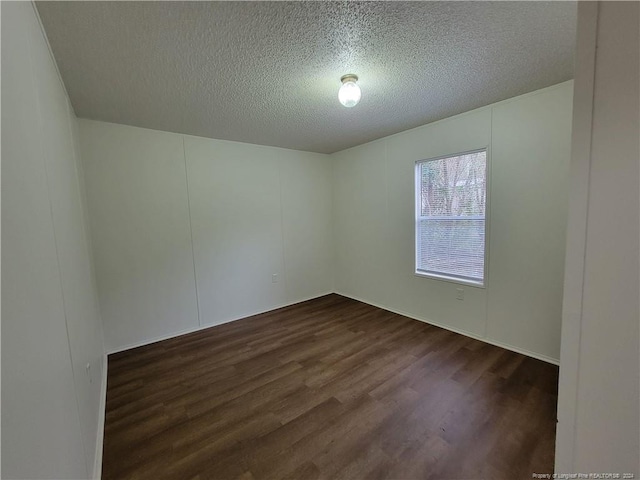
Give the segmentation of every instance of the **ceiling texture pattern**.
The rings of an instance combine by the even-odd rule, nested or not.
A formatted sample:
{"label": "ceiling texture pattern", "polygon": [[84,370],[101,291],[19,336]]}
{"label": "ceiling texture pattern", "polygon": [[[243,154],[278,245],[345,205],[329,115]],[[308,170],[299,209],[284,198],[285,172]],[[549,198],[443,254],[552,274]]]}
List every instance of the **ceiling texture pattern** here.
{"label": "ceiling texture pattern", "polygon": [[[38,10],[76,113],[80,117],[206,137],[326,153],[330,153],[573,78],[576,8],[575,2],[242,2],[37,2]],[[347,110],[336,99],[342,74],[357,73],[363,96],[358,106]]]}

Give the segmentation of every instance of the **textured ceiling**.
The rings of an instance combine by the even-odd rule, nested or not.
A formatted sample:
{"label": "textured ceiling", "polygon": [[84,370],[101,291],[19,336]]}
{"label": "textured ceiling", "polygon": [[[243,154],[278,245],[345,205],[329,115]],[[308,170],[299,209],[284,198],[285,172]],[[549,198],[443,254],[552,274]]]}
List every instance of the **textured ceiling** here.
{"label": "textured ceiling", "polygon": [[[573,78],[576,3],[569,2],[342,2],[39,2],[37,6],[77,116],[81,117],[200,136],[329,153]],[[341,106],[336,98],[341,74],[357,73],[362,91],[361,103],[350,110]]]}

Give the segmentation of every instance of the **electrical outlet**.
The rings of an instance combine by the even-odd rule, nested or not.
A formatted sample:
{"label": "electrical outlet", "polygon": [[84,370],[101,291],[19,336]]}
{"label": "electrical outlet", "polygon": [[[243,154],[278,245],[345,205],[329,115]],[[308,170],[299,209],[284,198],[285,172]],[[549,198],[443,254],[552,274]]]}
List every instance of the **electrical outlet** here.
{"label": "electrical outlet", "polygon": [[464,289],[460,288],[457,288],[456,291],[456,299],[459,300],[464,300]]}
{"label": "electrical outlet", "polygon": [[278,275],[279,274],[275,273],[273,274],[272,275],[272,283],[277,283],[278,281]]}

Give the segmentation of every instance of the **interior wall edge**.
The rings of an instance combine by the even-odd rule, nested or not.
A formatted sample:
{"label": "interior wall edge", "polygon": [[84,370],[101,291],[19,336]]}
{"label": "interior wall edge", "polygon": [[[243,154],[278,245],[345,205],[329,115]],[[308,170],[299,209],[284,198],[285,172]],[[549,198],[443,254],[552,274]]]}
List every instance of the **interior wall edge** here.
{"label": "interior wall edge", "polygon": [[[79,182],[82,172],[78,170],[80,163],[79,153],[76,148],[75,133],[71,122],[76,119],[75,112],[50,44],[39,13],[34,0],[29,1],[33,11],[51,62],[55,70],[59,86],[63,92],[65,96],[68,111],[67,126],[69,135],[72,139],[73,162],[75,169],[76,181]],[[65,316],[65,326],[67,329],[67,337],[72,373],[75,378],[79,373],[74,370],[73,355],[71,349],[71,340],[69,339],[67,309],[64,290],[61,285],[61,292]],[[47,184],[49,191],[48,195],[51,200],[52,195],[51,191],[52,187],[50,178],[50,174],[47,169],[47,162],[44,162],[44,167]],[[60,263],[58,242],[54,227],[54,240],[59,273],[61,269]],[[88,236],[87,225],[83,225],[83,229],[90,259],[92,251]],[[80,411],[77,387],[74,385],[76,401],[76,406],[78,410],[78,415],[80,418]],[[102,375],[100,381],[105,383],[105,396],[106,394],[106,375]],[[83,210],[86,208],[85,197],[81,198]],[[51,214],[52,218],[52,224],[56,223],[52,210]],[[40,99],[37,98],[38,109],[40,107]],[[89,474],[89,465],[86,466]],[[95,289],[95,278],[93,286]],[[99,308],[97,314],[99,319]],[[81,187],[81,194],[84,193]]]}
{"label": "interior wall edge", "polygon": [[[77,146],[77,132],[72,122],[77,121],[72,104],[53,53],[39,14],[34,1],[30,2],[51,63],[55,69],[58,86],[64,95],[66,111],[66,132],[70,140],[74,179],[72,183],[76,184],[80,196],[79,200],[82,213],[81,222],[83,238],[89,263],[88,267],[91,277],[91,292],[96,303],[97,296],[93,264],[93,255],[85,213],[86,209],[86,201],[80,155]],[[106,372],[104,368],[99,371],[100,376],[101,392],[105,391],[98,410],[98,428],[96,441],[100,443],[100,447],[96,444],[95,452],[87,452],[85,446],[84,458],[85,456],[87,474],[92,475],[92,468],[89,455],[93,456],[94,463],[101,463],[102,457],[102,441],[106,400]],[[74,391],[78,416],[82,423],[82,415],[80,409],[80,392],[76,381],[84,381],[84,373],[76,371],[71,337],[69,331],[69,308],[67,294],[61,281],[60,288],[64,313],[69,356],[72,374],[74,378]],[[53,227],[53,237],[59,274],[61,279],[63,267],[61,263],[59,241],[55,226],[58,222],[53,208],[54,188],[52,174],[49,170],[48,161],[43,161],[51,213],[51,220]],[[97,317],[102,352],[104,356],[104,345],[99,307],[92,313]],[[43,128],[42,100],[39,93],[36,97],[36,102],[38,106],[41,132]],[[85,437],[84,426],[81,430],[81,436]],[[48,153],[43,151],[43,160]],[[31,63],[35,62],[32,56]]]}
{"label": "interior wall edge", "polygon": [[2,474],[12,478],[91,478],[96,457],[95,439],[100,415],[100,387],[106,380],[103,370],[104,347],[92,267],[91,250],[86,222],[80,161],[76,145],[75,114],[34,3],[30,2],[3,2],[2,7],[2,67],[10,73],[2,78],[3,119],[11,118],[2,141],[3,167],[3,214],[12,228],[3,231],[3,246],[10,246],[4,253],[13,260],[2,267],[3,284],[18,290],[9,294],[3,309],[6,321],[3,328],[3,357],[3,412],[5,440],[2,444]]}
{"label": "interior wall edge", "polygon": [[591,157],[592,127],[598,12],[598,2],[585,2],[579,4],[575,61],[576,67],[574,89],[574,105],[572,129],[572,148],[570,164],[569,205],[566,241],[564,288],[561,329],[561,367],[559,372],[558,419],[556,434],[555,468],[557,472],[575,472],[574,456],[576,412],[578,403],[578,372],[580,357],[580,342],[574,339],[580,339],[588,209],[589,183]]}

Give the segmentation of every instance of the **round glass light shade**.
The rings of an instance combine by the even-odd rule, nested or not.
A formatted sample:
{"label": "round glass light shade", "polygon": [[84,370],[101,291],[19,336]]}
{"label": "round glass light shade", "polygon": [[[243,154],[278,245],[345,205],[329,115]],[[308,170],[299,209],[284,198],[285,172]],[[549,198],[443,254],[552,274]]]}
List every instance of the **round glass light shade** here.
{"label": "round glass light shade", "polygon": [[350,108],[355,106],[360,100],[361,96],[361,92],[360,88],[357,84],[355,79],[350,78],[344,80],[342,85],[339,90],[338,97],[341,104],[346,107]]}

